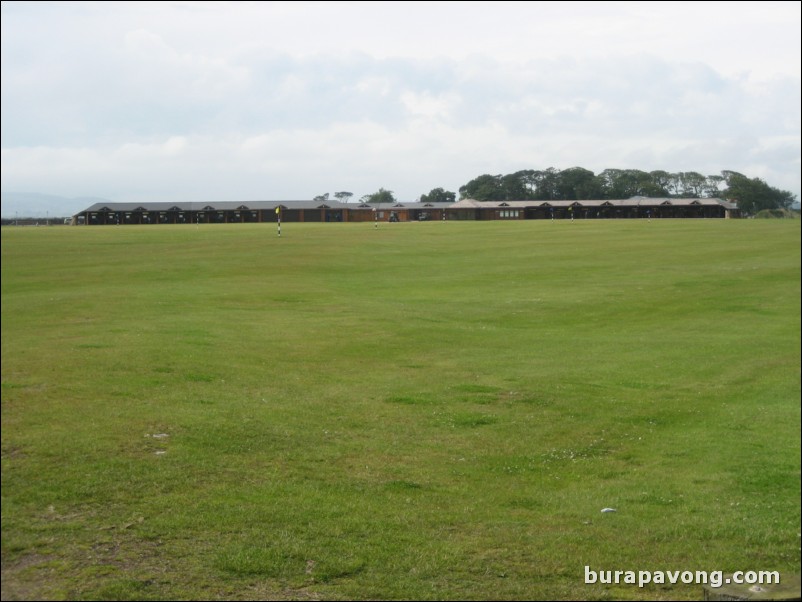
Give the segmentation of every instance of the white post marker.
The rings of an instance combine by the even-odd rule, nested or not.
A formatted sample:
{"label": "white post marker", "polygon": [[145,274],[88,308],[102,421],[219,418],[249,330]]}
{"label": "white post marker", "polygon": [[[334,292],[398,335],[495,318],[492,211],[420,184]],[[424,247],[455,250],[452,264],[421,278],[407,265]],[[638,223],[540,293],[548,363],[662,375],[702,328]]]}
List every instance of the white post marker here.
{"label": "white post marker", "polygon": [[376,229],[377,231],[378,225],[378,215],[377,208],[374,207],[373,209],[374,215],[374,222],[375,224],[374,229]]}
{"label": "white post marker", "polygon": [[281,237],[281,218],[280,207],[276,207],[275,211],[277,215],[277,231],[278,237]]}

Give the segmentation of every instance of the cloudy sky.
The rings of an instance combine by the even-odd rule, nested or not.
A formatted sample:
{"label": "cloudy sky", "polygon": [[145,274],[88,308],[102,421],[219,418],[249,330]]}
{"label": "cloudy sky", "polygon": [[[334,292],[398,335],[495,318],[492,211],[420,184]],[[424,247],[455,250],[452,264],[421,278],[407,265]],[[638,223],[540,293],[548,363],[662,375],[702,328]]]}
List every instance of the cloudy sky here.
{"label": "cloudy sky", "polygon": [[597,173],[609,168],[700,172],[706,175],[734,169],[800,196],[800,2],[26,2],[2,1],[2,191],[134,201],[300,200],[338,191],[354,192],[353,200],[384,187],[408,202],[438,187],[454,192],[479,174],[509,174],[521,169],[584,167]]}

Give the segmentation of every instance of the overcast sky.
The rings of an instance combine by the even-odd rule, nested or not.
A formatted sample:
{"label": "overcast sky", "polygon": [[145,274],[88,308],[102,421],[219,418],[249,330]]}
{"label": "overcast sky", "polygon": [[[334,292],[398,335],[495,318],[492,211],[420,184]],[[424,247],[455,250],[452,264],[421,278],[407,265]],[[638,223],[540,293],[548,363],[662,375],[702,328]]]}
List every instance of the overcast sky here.
{"label": "overcast sky", "polygon": [[606,168],[702,172],[704,176],[734,169],[800,196],[800,2],[10,2],[2,1],[2,191],[102,197],[117,201],[301,200],[339,191],[354,192],[354,200],[385,187],[400,201],[411,201],[439,186],[452,192],[481,174],[505,174],[524,169],[584,167],[598,174]]}

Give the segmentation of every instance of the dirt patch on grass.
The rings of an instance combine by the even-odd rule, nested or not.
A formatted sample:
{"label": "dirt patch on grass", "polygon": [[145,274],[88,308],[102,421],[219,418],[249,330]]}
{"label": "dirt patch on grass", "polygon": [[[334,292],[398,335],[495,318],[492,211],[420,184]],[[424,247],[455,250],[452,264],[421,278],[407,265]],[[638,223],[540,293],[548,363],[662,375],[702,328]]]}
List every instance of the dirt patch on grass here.
{"label": "dirt patch on grass", "polygon": [[46,556],[34,553],[21,556],[11,561],[3,558],[0,572],[1,574],[0,597],[3,601],[22,600],[39,600],[46,599],[48,590],[43,584],[47,582],[47,575],[52,569],[46,565],[51,559]]}

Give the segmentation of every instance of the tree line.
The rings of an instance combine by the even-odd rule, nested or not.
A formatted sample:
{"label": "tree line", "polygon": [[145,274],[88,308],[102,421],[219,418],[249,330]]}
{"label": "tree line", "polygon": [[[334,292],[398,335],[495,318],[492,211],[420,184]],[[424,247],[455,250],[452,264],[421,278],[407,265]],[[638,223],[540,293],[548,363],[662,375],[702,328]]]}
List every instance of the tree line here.
{"label": "tree line", "polygon": [[[725,170],[719,175],[703,175],[697,172],[670,172],[659,170],[647,172],[635,169],[607,169],[597,174],[580,166],[566,169],[524,170],[504,175],[480,175],[459,188],[459,198],[485,201],[537,200],[541,201],[562,200],[603,200],[626,199],[637,196],[657,198],[722,198],[736,203],[743,215],[753,215],[762,210],[790,209],[797,197],[790,192],[770,186],[760,178],[750,178],[738,172]],[[420,196],[420,202],[454,202],[457,194],[438,187]],[[396,199],[392,191],[381,188],[377,192],[363,196],[359,202],[372,203],[394,203]],[[346,202],[354,193],[338,192],[333,195],[339,200]],[[330,197],[326,194],[315,197],[316,201],[325,201]]]}
{"label": "tree line", "polygon": [[505,175],[481,175],[459,188],[460,197],[491,201],[514,200],[601,200],[626,199],[639,196],[657,198],[722,198],[735,202],[744,214],[751,215],[763,209],[789,209],[797,197],[790,192],[772,187],[759,178],[750,178],[738,172],[725,170],[719,175],[703,175],[697,172],[670,172],[659,170],[648,172],[635,169],[606,169],[598,174],[580,167],[566,169],[524,170]]}

